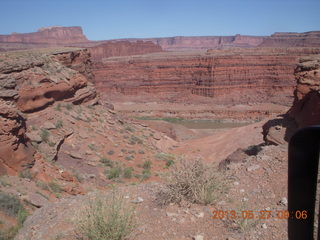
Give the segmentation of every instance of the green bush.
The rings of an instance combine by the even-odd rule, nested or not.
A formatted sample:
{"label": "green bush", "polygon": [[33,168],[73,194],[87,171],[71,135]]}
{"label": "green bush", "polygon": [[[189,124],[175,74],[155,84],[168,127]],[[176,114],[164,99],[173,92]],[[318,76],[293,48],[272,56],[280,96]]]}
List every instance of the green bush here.
{"label": "green bush", "polygon": [[108,179],[112,179],[119,178],[121,174],[122,170],[120,167],[113,167],[113,168],[106,170],[106,174]]}
{"label": "green bush", "polygon": [[136,227],[134,216],[134,209],[126,202],[122,195],[114,191],[113,191],[110,197],[103,197],[99,195],[93,200],[91,200],[86,203],[85,210],[81,214],[77,229],[79,239],[84,240],[122,240],[127,239]]}

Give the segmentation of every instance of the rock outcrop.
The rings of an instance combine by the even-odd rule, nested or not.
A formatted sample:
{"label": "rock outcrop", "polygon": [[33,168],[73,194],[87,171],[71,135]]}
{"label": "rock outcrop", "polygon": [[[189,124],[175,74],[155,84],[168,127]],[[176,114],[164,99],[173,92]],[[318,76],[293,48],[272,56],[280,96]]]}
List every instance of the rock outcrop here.
{"label": "rock outcrop", "polygon": [[92,75],[89,67],[83,66],[90,62],[89,58],[84,61],[89,55],[86,50],[78,49],[62,49],[58,50],[24,51],[6,53],[0,54],[0,161],[1,174],[5,173],[14,174],[28,167],[32,166],[34,160],[33,156],[34,150],[25,134],[26,129],[25,118],[21,112],[34,112],[43,109],[57,101],[66,100],[75,104],[91,101],[96,101],[96,93],[91,83],[89,83],[85,75]]}
{"label": "rock outcrop", "polygon": [[162,52],[162,48],[158,45],[157,45],[150,41],[139,41],[135,42],[125,41],[108,41],[108,42],[92,47],[89,48],[90,54],[91,52],[92,59],[96,61],[100,61],[104,58],[118,56],[124,56],[137,55],[156,52]]}
{"label": "rock outcrop", "polygon": [[232,50],[213,50],[206,53],[182,54],[169,54],[163,53],[132,57],[123,57],[112,59],[105,59],[104,63],[99,63],[94,66],[96,87],[103,93],[120,93],[127,95],[149,94],[155,96],[162,96],[166,94],[178,93],[184,96],[200,95],[201,96],[210,97],[218,103],[276,102],[290,104],[292,100],[292,93],[295,85],[294,70],[298,57],[305,54],[318,53],[319,49],[294,49],[289,50],[271,49],[259,49],[243,50],[236,49]]}
{"label": "rock outcrop", "polygon": [[293,105],[289,112],[289,114],[295,121],[299,127],[303,127],[313,125],[320,125],[320,55],[315,55],[317,56],[308,57],[300,59],[300,61],[295,71],[295,74],[297,82],[297,86],[294,95],[295,97]]}

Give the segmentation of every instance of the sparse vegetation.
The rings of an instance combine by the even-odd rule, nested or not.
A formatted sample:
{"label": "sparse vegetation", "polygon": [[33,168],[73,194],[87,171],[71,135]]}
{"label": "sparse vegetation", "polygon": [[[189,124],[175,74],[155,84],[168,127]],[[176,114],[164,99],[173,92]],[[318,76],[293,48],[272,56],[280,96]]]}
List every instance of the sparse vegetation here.
{"label": "sparse vegetation", "polygon": [[42,141],[48,143],[49,141],[50,132],[46,129],[41,129],[40,133],[40,137]]}
{"label": "sparse vegetation", "polygon": [[99,195],[93,200],[88,201],[86,205],[85,209],[81,214],[77,232],[80,240],[100,240],[104,239],[113,240],[120,240],[127,239],[130,234],[132,233],[136,226],[134,216],[134,210],[125,200],[123,196],[114,190],[110,197],[103,197]]}
{"label": "sparse vegetation", "polygon": [[171,203],[178,203],[184,200],[194,203],[205,204],[210,204],[216,201],[222,194],[226,192],[227,186],[224,182],[221,175],[213,168],[202,163],[200,159],[189,161],[181,159],[178,163],[174,165],[172,170],[170,171],[165,188],[158,192],[157,200],[160,205],[165,205]]}
{"label": "sparse vegetation", "polygon": [[144,162],[142,166],[143,168],[147,170],[151,168],[152,162],[148,160]]}
{"label": "sparse vegetation", "polygon": [[172,154],[161,152],[162,153],[157,153],[155,156],[156,159],[158,160],[165,161],[166,165],[164,166],[167,168],[173,165],[176,159],[176,156]]}
{"label": "sparse vegetation", "polygon": [[61,186],[56,182],[54,181],[50,181],[52,182],[46,183],[41,181],[37,181],[36,184],[39,187],[44,190],[46,190],[54,194],[58,198],[60,198],[61,193],[63,190]]}
{"label": "sparse vegetation", "polygon": [[14,226],[6,230],[0,230],[0,240],[13,240],[18,231],[22,226],[28,215],[28,213],[23,206],[20,201],[16,196],[14,196],[1,192],[0,193],[0,209],[6,213],[6,214],[15,218],[16,218],[17,222],[16,226]]}

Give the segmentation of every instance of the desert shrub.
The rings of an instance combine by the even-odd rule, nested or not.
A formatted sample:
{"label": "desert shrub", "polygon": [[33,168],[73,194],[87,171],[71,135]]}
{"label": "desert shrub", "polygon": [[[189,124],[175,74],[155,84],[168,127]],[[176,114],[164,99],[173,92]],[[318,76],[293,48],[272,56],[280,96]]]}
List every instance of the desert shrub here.
{"label": "desert shrub", "polygon": [[134,159],[135,158],[134,155],[129,155],[125,157],[125,160],[129,161]]}
{"label": "desert shrub", "polygon": [[131,135],[129,142],[130,145],[135,145],[136,143],[140,144],[144,143],[143,142],[140,138],[133,135]]}
{"label": "desert shrub", "polygon": [[166,165],[165,167],[167,168],[173,165],[176,159],[176,156],[172,154],[168,153],[160,152],[162,153],[157,153],[155,156],[156,159],[159,160],[163,161],[167,164]]}
{"label": "desert shrub", "polygon": [[213,168],[204,164],[200,159],[189,161],[182,159],[177,163],[173,166],[167,178],[167,182],[164,188],[160,190],[157,194],[157,202],[161,205],[165,205],[171,203],[179,203],[183,200],[193,203],[206,204],[210,204],[214,202],[227,190],[227,186],[224,182],[224,180],[220,174]]}
{"label": "desert shrub", "polygon": [[128,167],[124,169],[123,172],[123,177],[126,178],[132,178],[133,168],[132,167]]}
{"label": "desert shrub", "polygon": [[141,154],[145,154],[144,150],[139,150],[138,153]]}
{"label": "desert shrub", "polygon": [[57,120],[56,124],[55,122],[55,127],[58,128],[62,128],[63,126],[63,121],[61,120]]}
{"label": "desert shrub", "polygon": [[127,153],[127,150],[125,149],[121,149],[122,154],[123,153]]}
{"label": "desert shrub", "polygon": [[135,131],[134,128],[133,128],[130,126],[126,126],[125,129],[126,131],[133,132]]}
{"label": "desert shrub", "polygon": [[149,178],[150,178],[151,174],[151,173],[150,169],[144,169],[142,172],[141,180],[145,180]]}
{"label": "desert shrub", "polygon": [[73,109],[73,105],[71,104],[67,104],[66,103],[65,108],[70,111],[71,110]]}
{"label": "desert shrub", "polygon": [[144,162],[142,166],[144,169],[150,169],[152,164],[152,162],[148,160]]}
{"label": "desert shrub", "polygon": [[121,174],[122,170],[120,167],[114,167],[110,169],[108,169],[106,170],[106,174],[108,179],[112,179],[119,178]]}
{"label": "desert shrub", "polygon": [[136,226],[135,222],[134,213],[134,209],[127,203],[122,195],[115,191],[113,191],[110,197],[103,197],[99,194],[94,200],[90,200],[86,203],[85,210],[80,214],[77,230],[78,235],[80,240],[101,240],[105,239],[112,240],[120,240],[127,239],[128,237],[133,231]]}
{"label": "desert shrub", "polygon": [[30,171],[30,169],[25,169],[19,172],[19,177],[23,178],[32,179],[32,175]]}
{"label": "desert shrub", "polygon": [[113,167],[114,166],[114,162],[111,160],[107,158],[104,157],[100,159],[100,162],[104,164],[105,166],[109,167]]}
{"label": "desert shrub", "polygon": [[21,204],[19,199],[15,196],[10,195],[2,192],[0,192],[0,209],[8,215],[13,217],[17,217],[19,212],[23,207]]}
{"label": "desert shrub", "polygon": [[59,102],[54,109],[57,111],[61,111],[61,104]]}
{"label": "desert shrub", "polygon": [[174,160],[170,159],[171,160],[167,160],[166,163],[166,167],[169,167],[173,165],[174,164]]}
{"label": "desert shrub", "polygon": [[41,129],[40,133],[40,137],[43,142],[49,142],[49,140],[50,132],[46,129]]}
{"label": "desert shrub", "polygon": [[108,155],[113,155],[115,153],[114,150],[110,150],[106,153],[108,153]]}
{"label": "desert shrub", "polygon": [[61,186],[56,182],[54,181],[52,181],[48,183],[48,188],[51,192],[56,193],[61,193],[63,190]]}
{"label": "desert shrub", "polygon": [[95,144],[91,143],[92,144],[88,144],[88,148],[93,151],[96,151],[97,150],[97,146],[96,148]]}

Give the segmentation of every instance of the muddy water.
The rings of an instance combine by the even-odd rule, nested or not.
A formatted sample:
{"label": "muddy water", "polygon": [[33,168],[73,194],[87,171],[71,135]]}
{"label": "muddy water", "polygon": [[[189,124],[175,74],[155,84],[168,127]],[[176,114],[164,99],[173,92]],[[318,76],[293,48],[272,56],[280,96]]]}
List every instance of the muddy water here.
{"label": "muddy water", "polygon": [[249,124],[251,123],[245,122],[228,122],[212,120],[178,120],[173,123],[178,124],[179,124],[184,126],[190,129],[214,129],[231,128],[244,126]]}
{"label": "muddy water", "polygon": [[146,117],[142,118],[136,118],[138,119],[150,121],[155,121],[153,120],[160,121],[165,121],[174,124],[182,125],[183,126],[190,129],[222,129],[238,127],[245,126],[250,124],[253,122],[239,122],[223,120],[215,120],[201,119],[193,120],[174,118],[151,118]]}

